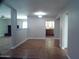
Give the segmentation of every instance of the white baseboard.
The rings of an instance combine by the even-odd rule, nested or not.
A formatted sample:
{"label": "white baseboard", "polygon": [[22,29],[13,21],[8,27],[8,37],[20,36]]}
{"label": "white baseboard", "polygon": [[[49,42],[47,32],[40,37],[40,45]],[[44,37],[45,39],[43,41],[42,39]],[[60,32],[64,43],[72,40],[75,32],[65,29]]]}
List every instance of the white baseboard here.
{"label": "white baseboard", "polygon": [[61,38],[51,37],[28,37],[28,39],[58,39],[59,40]]}
{"label": "white baseboard", "polygon": [[47,39],[44,37],[28,37],[28,39]]}
{"label": "white baseboard", "polygon": [[22,44],[29,39],[26,39],[20,42],[16,45],[10,48],[10,49],[14,49],[21,45]]}

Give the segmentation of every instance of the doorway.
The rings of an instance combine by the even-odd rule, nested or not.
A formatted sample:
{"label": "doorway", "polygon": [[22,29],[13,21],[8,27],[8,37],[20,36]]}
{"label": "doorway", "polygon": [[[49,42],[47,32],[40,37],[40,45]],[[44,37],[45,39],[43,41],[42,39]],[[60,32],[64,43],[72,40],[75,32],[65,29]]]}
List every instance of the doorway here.
{"label": "doorway", "polygon": [[55,25],[54,21],[47,21],[45,22],[46,32],[46,37],[53,37],[54,35],[54,29]]}

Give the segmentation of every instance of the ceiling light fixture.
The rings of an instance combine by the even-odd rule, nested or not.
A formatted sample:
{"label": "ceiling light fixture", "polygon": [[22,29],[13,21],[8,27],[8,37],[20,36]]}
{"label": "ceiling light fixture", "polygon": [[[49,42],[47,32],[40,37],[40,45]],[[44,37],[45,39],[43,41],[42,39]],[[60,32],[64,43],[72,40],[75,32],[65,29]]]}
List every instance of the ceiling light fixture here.
{"label": "ceiling light fixture", "polygon": [[37,17],[42,18],[44,16],[39,16]]}
{"label": "ceiling light fixture", "polygon": [[34,15],[41,16],[47,15],[47,13],[39,11],[40,12],[35,12]]}
{"label": "ceiling light fixture", "polygon": [[39,11],[37,12],[35,12],[34,15],[39,16],[37,17],[41,18],[45,15],[47,15],[47,13]]}

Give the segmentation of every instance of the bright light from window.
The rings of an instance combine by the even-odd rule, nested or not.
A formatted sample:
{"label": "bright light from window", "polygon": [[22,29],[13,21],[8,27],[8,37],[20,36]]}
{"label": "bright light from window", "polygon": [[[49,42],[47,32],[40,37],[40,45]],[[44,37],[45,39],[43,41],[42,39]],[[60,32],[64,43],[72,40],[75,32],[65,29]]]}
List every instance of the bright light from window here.
{"label": "bright light from window", "polygon": [[34,15],[40,16],[47,15],[47,13],[39,11],[40,12],[35,12]]}
{"label": "bright light from window", "polygon": [[27,16],[22,15],[19,15],[18,17],[17,15],[17,19],[27,19]]}
{"label": "bright light from window", "polygon": [[24,29],[28,28],[27,23],[27,21],[24,21],[23,24],[22,28]]}
{"label": "bright light from window", "polygon": [[45,23],[46,27],[46,29],[54,29],[55,25],[54,21],[46,21],[46,25]]}

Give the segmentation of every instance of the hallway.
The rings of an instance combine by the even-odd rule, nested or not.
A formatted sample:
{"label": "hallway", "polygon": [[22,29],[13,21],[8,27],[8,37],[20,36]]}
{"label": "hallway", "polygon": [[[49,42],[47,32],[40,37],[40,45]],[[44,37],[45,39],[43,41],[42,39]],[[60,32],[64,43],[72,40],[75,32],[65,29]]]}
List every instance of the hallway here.
{"label": "hallway", "polygon": [[[29,39],[29,40],[27,40],[27,41],[15,49],[11,50],[11,53],[12,53],[12,57],[16,57],[16,58],[25,58],[25,59],[27,58],[27,59],[68,59],[65,53],[64,50],[61,49],[56,43],[58,40],[53,40],[53,39],[46,39],[46,40],[43,40],[43,39]],[[51,46],[49,45],[50,43],[48,43],[46,42],[47,40],[52,40],[51,42]],[[47,43],[49,46],[46,46]],[[53,41],[55,42],[55,44],[53,43]],[[53,46],[51,47],[51,46]],[[56,41],[56,42],[55,41]],[[8,52],[9,53],[9,52]]]}
{"label": "hallway", "polygon": [[[79,5],[79,1],[77,0],[0,0],[0,59],[1,59],[1,57],[9,59],[41,59],[79,59],[79,49],[78,44],[79,46],[79,39],[78,41],[79,35]],[[54,38],[46,38],[50,35],[54,37]],[[47,25],[47,29],[45,26],[46,26],[46,22],[50,24],[51,24],[51,25]],[[56,23],[52,23],[52,25],[51,22],[55,22]],[[46,36],[47,34],[47,37]]]}

